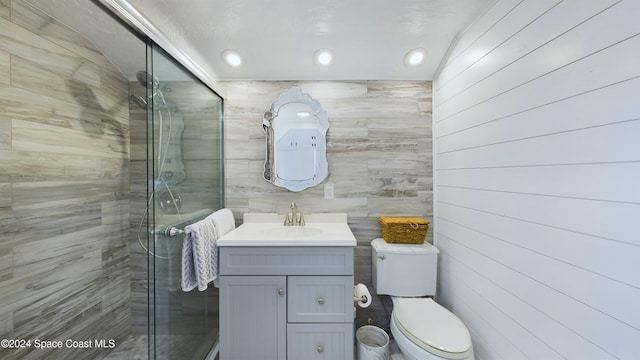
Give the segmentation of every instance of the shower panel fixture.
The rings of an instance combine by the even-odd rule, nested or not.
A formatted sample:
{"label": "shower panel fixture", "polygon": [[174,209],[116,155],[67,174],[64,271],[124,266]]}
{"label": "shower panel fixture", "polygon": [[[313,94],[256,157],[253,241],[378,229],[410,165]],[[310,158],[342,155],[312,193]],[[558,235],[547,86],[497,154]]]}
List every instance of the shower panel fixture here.
{"label": "shower panel fixture", "polygon": [[[182,147],[181,140],[184,127],[182,116],[172,105],[168,104],[163,93],[160,89],[160,82],[157,77],[150,74],[146,71],[138,71],[136,74],[136,80],[148,90],[148,96],[146,99],[138,95],[131,95],[132,99],[139,104],[146,107],[150,105],[154,111],[153,116],[158,119],[157,124],[158,148],[158,180],[168,187],[178,184],[184,180],[185,174],[181,151]],[[168,116],[164,120],[164,114]],[[177,206],[177,202],[174,202],[174,206]]]}
{"label": "shower panel fixture", "polygon": [[157,254],[144,246],[140,235],[144,221],[149,212],[149,208],[155,202],[162,213],[181,216],[182,197],[175,187],[185,179],[186,175],[182,158],[182,137],[184,126],[182,114],[172,105],[167,102],[163,93],[160,89],[160,81],[154,76],[145,71],[137,71],[136,76],[137,81],[148,90],[146,98],[136,94],[130,95],[130,99],[142,107],[148,110],[153,130],[153,138],[157,146],[157,151],[153,159],[156,176],[152,179],[151,192],[144,214],[138,229],[138,240],[143,249],[153,256],[166,259],[167,257]]}

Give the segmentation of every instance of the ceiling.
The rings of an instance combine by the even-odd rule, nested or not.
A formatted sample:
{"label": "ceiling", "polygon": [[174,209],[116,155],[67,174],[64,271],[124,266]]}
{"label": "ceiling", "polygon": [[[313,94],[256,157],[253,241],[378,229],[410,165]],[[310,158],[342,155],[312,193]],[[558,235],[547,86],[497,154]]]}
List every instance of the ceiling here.
{"label": "ceiling", "polygon": [[[453,39],[476,18],[495,0],[222,0],[121,0],[134,8],[182,53],[197,62],[199,66],[215,80],[431,80]],[[96,26],[95,11],[87,8],[87,0],[28,0],[76,29],[87,29],[97,34],[92,41],[126,74],[139,67],[120,48],[117,53],[109,54],[110,43],[124,39],[113,26]],[[413,67],[404,64],[405,54],[416,47],[426,49],[425,62]],[[317,65],[312,55],[321,48],[332,50],[335,60],[328,66]],[[221,53],[228,49],[236,50],[243,58],[243,66],[231,67],[223,61]]]}
{"label": "ceiling", "polygon": [[[129,0],[128,2],[171,39],[184,41],[197,56],[207,62],[203,66],[217,79],[312,80],[430,80],[455,36],[469,25],[494,0],[225,0]],[[415,67],[404,66],[404,54],[415,48],[424,48],[427,54],[424,63]],[[226,49],[236,50],[245,59],[242,66],[234,69],[223,62],[221,54]],[[335,61],[330,66],[320,66],[314,61],[313,54],[320,48],[330,49],[334,54]]]}

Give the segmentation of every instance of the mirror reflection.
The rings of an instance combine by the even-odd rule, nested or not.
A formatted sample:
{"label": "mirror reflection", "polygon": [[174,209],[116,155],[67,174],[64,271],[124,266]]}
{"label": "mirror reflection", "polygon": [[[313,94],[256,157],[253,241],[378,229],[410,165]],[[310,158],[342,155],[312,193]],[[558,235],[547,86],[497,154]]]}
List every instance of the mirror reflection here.
{"label": "mirror reflection", "polygon": [[285,188],[291,191],[298,192],[321,183],[328,175],[328,163],[326,157],[326,133],[329,126],[327,114],[318,102],[298,87],[293,87],[281,95],[272,103],[271,107],[264,115],[262,123],[266,142],[264,171],[263,176],[265,180],[277,186]]}

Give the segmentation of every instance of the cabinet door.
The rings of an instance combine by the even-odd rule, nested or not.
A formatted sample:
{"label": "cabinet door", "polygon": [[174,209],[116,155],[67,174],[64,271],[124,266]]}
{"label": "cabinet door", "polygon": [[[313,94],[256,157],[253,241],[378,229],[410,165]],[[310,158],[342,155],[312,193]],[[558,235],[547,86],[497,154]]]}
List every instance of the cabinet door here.
{"label": "cabinet door", "polygon": [[309,323],[314,322],[353,322],[353,276],[288,276],[288,316],[289,322],[305,322]]}
{"label": "cabinet door", "polygon": [[250,359],[281,360],[286,359],[286,276],[220,276],[220,360],[246,360]]}
{"label": "cabinet door", "polygon": [[287,328],[288,344],[288,360],[353,360],[354,339],[353,334],[353,327],[352,323],[344,324],[332,324],[328,323],[322,324],[294,324],[290,323]]}

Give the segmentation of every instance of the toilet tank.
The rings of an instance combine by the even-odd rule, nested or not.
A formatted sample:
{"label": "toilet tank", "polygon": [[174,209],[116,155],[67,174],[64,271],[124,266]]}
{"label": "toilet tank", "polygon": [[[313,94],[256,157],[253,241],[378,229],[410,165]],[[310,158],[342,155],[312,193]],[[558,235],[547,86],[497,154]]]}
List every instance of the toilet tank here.
{"label": "toilet tank", "polygon": [[386,243],[383,239],[379,238],[371,241],[372,253],[372,271],[373,285],[377,294],[395,296],[431,296],[436,294],[437,268],[437,257],[440,250],[428,243],[418,245],[410,244],[394,244]]}

